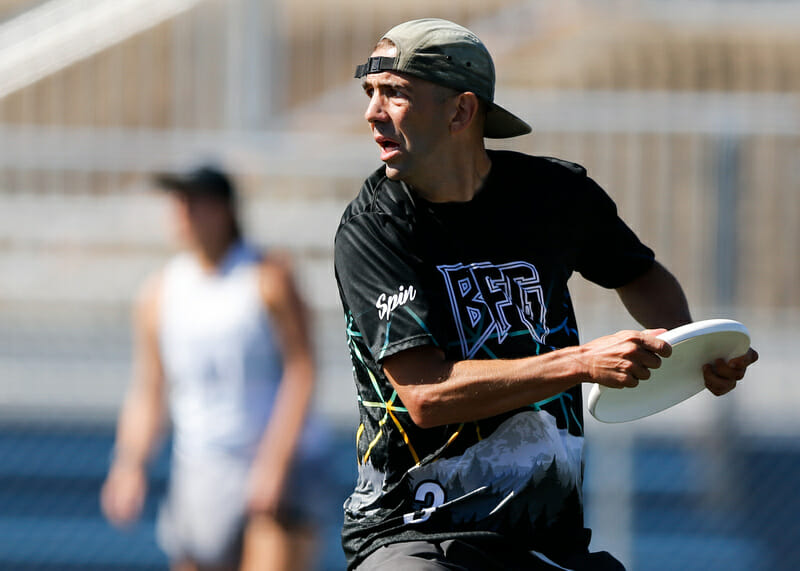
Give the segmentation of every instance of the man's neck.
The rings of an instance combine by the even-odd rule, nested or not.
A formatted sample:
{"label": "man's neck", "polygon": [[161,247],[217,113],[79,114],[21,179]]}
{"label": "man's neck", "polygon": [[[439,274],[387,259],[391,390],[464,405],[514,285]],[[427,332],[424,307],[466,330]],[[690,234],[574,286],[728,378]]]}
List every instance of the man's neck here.
{"label": "man's neck", "polygon": [[467,202],[473,199],[482,187],[491,168],[491,161],[485,149],[482,147],[471,152],[451,154],[447,160],[439,164],[435,170],[431,168],[430,175],[423,181],[407,181],[418,194],[430,202]]}
{"label": "man's neck", "polygon": [[237,241],[233,240],[211,245],[197,246],[191,249],[203,270],[209,273],[213,273],[217,271],[223,262],[230,250]]}

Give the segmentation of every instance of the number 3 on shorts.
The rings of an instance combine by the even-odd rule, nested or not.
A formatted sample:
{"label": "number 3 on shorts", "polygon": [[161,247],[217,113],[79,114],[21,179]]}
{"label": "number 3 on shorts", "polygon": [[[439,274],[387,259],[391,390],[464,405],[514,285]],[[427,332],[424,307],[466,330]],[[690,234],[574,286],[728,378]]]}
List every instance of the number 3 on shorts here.
{"label": "number 3 on shorts", "polygon": [[426,521],[438,507],[444,503],[445,499],[445,494],[444,490],[438,482],[432,481],[425,481],[418,485],[415,492],[415,500],[427,506],[420,510],[403,515],[404,524],[409,524],[420,523]]}

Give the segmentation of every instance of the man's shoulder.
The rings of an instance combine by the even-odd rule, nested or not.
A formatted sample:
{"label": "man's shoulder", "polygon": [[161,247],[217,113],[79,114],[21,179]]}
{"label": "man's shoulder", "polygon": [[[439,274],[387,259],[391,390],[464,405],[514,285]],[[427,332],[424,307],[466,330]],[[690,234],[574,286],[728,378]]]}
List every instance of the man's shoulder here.
{"label": "man's shoulder", "polygon": [[503,150],[494,150],[489,152],[493,162],[498,163],[507,169],[520,170],[529,176],[535,177],[544,175],[573,177],[585,177],[587,173],[586,168],[579,164],[558,158],[547,156],[532,155],[515,151]]}
{"label": "man's shoulder", "polygon": [[356,217],[366,216],[379,218],[385,216],[405,218],[411,214],[413,205],[407,189],[403,183],[389,179],[385,173],[385,167],[381,166],[370,175],[363,183],[358,194],[347,206],[340,221],[340,226],[346,224]]}

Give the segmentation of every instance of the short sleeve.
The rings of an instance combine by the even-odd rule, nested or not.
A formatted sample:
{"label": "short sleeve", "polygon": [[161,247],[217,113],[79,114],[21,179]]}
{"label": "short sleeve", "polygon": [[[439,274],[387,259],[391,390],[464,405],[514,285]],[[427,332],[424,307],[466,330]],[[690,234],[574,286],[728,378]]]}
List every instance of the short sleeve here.
{"label": "short sleeve", "polygon": [[351,316],[364,344],[368,347],[374,360],[379,362],[388,356],[410,348],[425,345],[438,345],[437,339],[440,326],[426,291],[431,291],[424,274],[420,258],[415,254],[411,234],[388,215],[376,213],[356,215],[340,225],[335,242],[335,270],[344,309]]}
{"label": "short sleeve", "polygon": [[574,203],[578,217],[575,222],[579,238],[576,268],[585,278],[607,288],[616,288],[626,285],[649,269],[654,261],[654,252],[645,245],[619,216],[615,204],[605,191],[590,178],[584,177],[584,182]]}

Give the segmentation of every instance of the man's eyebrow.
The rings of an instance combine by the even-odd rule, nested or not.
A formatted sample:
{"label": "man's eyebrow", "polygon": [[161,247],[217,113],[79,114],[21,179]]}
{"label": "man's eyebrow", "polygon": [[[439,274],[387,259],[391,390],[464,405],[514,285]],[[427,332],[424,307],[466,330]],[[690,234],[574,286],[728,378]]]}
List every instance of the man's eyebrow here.
{"label": "man's eyebrow", "polygon": [[362,89],[366,91],[367,89],[371,88],[382,87],[386,87],[396,89],[401,89],[409,92],[412,90],[411,83],[407,82],[402,82],[395,80],[390,79],[388,80],[383,80],[372,83],[366,80],[362,81]]}

